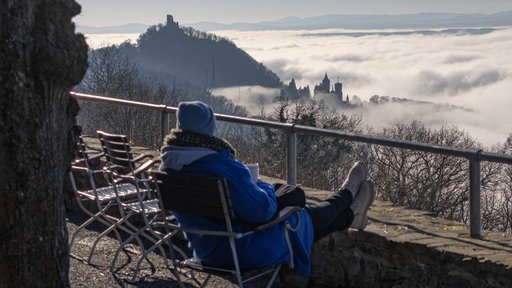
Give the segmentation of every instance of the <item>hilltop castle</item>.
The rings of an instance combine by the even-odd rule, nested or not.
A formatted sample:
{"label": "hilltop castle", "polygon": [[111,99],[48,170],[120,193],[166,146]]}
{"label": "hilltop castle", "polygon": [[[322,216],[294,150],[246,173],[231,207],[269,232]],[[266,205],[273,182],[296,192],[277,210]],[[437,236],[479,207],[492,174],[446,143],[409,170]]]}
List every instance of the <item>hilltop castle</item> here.
{"label": "hilltop castle", "polygon": [[[344,100],[343,97],[343,84],[339,80],[331,87],[331,81],[326,73],[321,83],[315,85],[314,90],[313,98],[316,100],[324,100],[330,103],[342,106],[349,106],[351,105],[348,94]],[[294,79],[292,79],[289,84],[285,85],[281,91],[278,99],[299,100],[303,101],[307,101],[312,99],[309,85],[302,87],[297,87]],[[358,99],[356,95],[355,97]]]}
{"label": "hilltop castle", "polygon": [[326,73],[321,83],[317,85],[315,85],[314,92],[314,97],[327,97],[331,98],[333,95],[335,98],[335,100],[341,101],[342,104],[348,104],[349,102],[349,98],[347,94],[345,101],[344,99],[343,101],[343,89],[342,91],[343,86],[341,82],[338,80],[331,88],[331,82]]}
{"label": "hilltop castle", "polygon": [[169,14],[167,14],[167,20],[166,25],[169,27],[174,27],[172,26],[179,28],[179,26],[178,22],[174,22],[173,16]]}

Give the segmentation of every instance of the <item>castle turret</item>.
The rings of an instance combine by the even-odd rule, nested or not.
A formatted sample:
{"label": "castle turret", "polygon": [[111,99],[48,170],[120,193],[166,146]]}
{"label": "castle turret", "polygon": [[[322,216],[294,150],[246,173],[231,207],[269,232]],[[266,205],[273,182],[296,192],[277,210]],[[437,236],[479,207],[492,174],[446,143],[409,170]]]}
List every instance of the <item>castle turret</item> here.
{"label": "castle turret", "polygon": [[343,98],[342,87],[342,83],[340,82],[336,82],[334,85],[334,93],[341,99]]}
{"label": "castle turret", "polygon": [[174,22],[173,16],[169,14],[167,14],[167,21],[166,26],[170,27],[174,26],[178,27],[178,22]]}
{"label": "castle turret", "polygon": [[330,80],[327,75],[327,73],[326,73],[323,80],[322,81],[322,86],[324,90],[323,92],[328,93],[330,92]]}
{"label": "castle turret", "polygon": [[326,73],[322,81],[323,82],[318,85],[315,85],[314,92],[315,94],[320,93],[328,94],[331,92],[330,89],[330,80],[327,75],[327,73]]}

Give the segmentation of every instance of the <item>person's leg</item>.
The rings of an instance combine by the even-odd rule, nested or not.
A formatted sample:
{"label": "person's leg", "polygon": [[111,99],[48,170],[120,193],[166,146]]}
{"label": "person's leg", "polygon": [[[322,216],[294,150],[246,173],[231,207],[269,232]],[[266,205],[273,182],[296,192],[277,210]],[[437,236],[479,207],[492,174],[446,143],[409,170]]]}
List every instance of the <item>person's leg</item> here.
{"label": "person's leg", "polygon": [[305,210],[310,214],[314,229],[314,242],[315,242],[329,234],[335,231],[342,230],[350,226],[354,218],[354,214],[350,208],[350,204],[352,203],[352,194],[348,189],[334,194],[328,199],[320,203],[312,205],[306,205]]}
{"label": "person's leg", "polygon": [[317,241],[323,237],[335,231],[342,230],[350,226],[354,218],[354,214],[350,207],[351,204],[357,193],[361,184],[367,178],[367,169],[365,164],[357,160],[351,168],[340,189],[339,192],[334,193],[330,198],[316,205],[308,205],[305,209],[309,214],[313,223],[314,229],[314,241]]}

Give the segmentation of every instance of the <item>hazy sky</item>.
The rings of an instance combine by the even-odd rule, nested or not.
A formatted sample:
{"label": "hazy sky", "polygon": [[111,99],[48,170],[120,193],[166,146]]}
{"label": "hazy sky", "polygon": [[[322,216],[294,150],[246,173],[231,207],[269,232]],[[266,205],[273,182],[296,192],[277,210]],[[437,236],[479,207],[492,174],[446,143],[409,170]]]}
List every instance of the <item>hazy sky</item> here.
{"label": "hazy sky", "polygon": [[292,16],[303,18],[327,14],[392,14],[432,12],[481,13],[492,13],[512,10],[512,0],[430,0],[426,1],[412,0],[355,0],[351,1],[339,0],[256,0],[161,0],[138,1],[134,0],[110,0],[106,1],[90,0],[76,0],[82,7],[82,13],[74,19],[77,24],[88,26],[107,26],[131,23],[138,23],[151,25],[165,22],[166,14],[172,14],[175,20],[184,25],[197,22],[208,21],[224,23],[243,22],[254,22],[280,19],[285,17]]}

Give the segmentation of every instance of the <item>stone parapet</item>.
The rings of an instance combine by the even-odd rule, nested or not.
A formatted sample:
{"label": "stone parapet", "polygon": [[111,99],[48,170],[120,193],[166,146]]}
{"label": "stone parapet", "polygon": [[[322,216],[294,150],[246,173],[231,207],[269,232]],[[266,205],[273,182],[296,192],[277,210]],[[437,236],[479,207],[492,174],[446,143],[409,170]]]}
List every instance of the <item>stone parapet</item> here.
{"label": "stone parapet", "polygon": [[[314,244],[312,251],[312,273],[307,282],[309,287],[512,287],[512,235],[487,231],[483,231],[480,239],[470,238],[467,225],[435,217],[426,212],[397,207],[388,202],[376,201],[369,212],[370,223],[364,232],[350,229],[334,233]],[[307,194],[312,202],[328,197],[331,192],[319,191],[307,189]],[[288,277],[291,283],[301,283],[292,277]]]}

